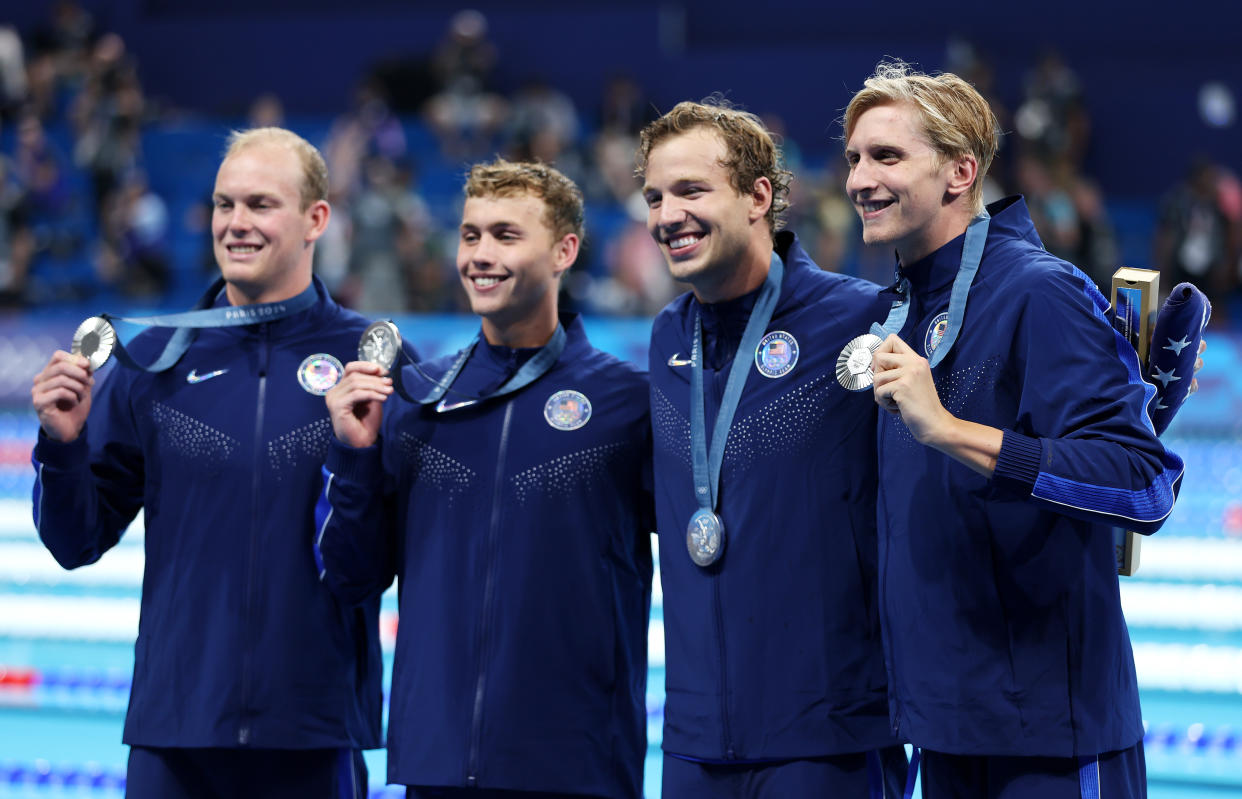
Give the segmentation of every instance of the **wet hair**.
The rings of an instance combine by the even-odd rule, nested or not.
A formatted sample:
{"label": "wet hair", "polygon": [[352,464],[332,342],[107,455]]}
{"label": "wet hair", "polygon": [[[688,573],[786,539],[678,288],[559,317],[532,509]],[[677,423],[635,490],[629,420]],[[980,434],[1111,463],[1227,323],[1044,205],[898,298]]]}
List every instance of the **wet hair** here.
{"label": "wet hair", "polygon": [[907,103],[916,109],[922,121],[923,131],[932,147],[940,154],[943,162],[966,155],[973,155],[978,165],[978,172],[968,194],[975,213],[982,210],[983,180],[999,147],[1001,126],[985,98],[970,84],[952,72],[930,75],[918,72],[902,60],[887,60],[879,63],[873,75],[864,82],[864,87],[854,95],[846,109],[843,121],[844,135],[847,142],[861,114],[878,106]]}
{"label": "wet hair", "polygon": [[683,101],[658,119],[650,123],[641,131],[639,147],[636,156],[636,175],[644,177],[652,149],[667,139],[701,128],[715,131],[725,145],[726,155],[721,164],[729,173],[732,186],[741,195],[751,194],[758,179],[766,176],[773,188],[772,204],[765,217],[773,234],[784,225],[784,213],[789,207],[789,195],[792,173],[784,168],[782,151],[772,134],[755,114],[738,109],[721,96],[712,96],[701,102]]}

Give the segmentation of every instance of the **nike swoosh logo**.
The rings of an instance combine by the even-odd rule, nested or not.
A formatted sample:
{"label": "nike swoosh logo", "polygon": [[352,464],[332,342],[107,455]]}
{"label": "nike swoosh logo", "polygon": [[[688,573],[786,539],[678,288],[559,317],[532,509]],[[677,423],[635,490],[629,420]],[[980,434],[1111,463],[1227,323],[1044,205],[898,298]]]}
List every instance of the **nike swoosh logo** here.
{"label": "nike swoosh logo", "polygon": [[197,384],[226,373],[229,369],[222,369],[199,375],[196,369],[192,369],[190,373],[186,377],[186,382],[190,384]]}
{"label": "nike swoosh logo", "polygon": [[441,413],[476,404],[479,400],[475,399],[469,399],[450,403],[448,400],[441,400],[436,407],[436,411]]}
{"label": "nike swoosh logo", "polygon": [[692,359],[684,359],[680,358],[680,352],[679,352],[669,358],[667,362],[668,366],[673,367],[688,366],[692,364]]}

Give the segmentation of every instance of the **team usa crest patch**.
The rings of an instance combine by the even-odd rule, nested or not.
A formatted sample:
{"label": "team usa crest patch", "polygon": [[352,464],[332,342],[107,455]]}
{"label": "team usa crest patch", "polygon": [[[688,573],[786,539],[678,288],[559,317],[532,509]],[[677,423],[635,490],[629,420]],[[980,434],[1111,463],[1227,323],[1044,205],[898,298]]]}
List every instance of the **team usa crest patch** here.
{"label": "team usa crest patch", "polygon": [[330,354],[324,353],[318,353],[309,356],[302,361],[297,373],[298,380],[303,389],[314,395],[323,396],[340,381],[343,375],[344,368],[339,360]]}
{"label": "team usa crest patch", "polygon": [[943,312],[935,317],[929,326],[925,335],[924,344],[925,357],[930,358],[942,342],[948,326],[948,312]]}
{"label": "team usa crest patch", "polygon": [[796,338],[786,331],[774,331],[765,335],[758,344],[755,354],[756,367],[760,373],[769,378],[780,378],[792,371],[798,361],[799,347]]}
{"label": "team usa crest patch", "polygon": [[544,413],[545,418],[549,425],[558,430],[570,431],[578,429],[585,425],[591,417],[592,409],[589,399],[583,393],[573,390],[562,390],[551,395],[545,404]]}

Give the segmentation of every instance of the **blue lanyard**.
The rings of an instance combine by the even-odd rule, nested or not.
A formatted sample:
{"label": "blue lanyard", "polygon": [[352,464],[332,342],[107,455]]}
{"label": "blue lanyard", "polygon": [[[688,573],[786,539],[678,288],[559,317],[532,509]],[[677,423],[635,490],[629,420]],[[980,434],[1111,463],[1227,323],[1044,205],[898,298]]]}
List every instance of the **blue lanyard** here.
{"label": "blue lanyard", "polygon": [[[943,339],[932,354],[929,365],[934,368],[944,359],[961,331],[969,291],[980,264],[990,224],[990,214],[985,210],[972,220],[966,231],[960,265],[951,290],[947,326]],[[890,334],[897,334],[904,326],[908,315],[910,286],[908,278],[901,275],[899,270],[897,290],[900,295],[893,303],[883,325],[873,324],[870,332],[882,338]]]}
{"label": "blue lanyard", "polygon": [[226,283],[223,278],[218,278],[190,311],[143,317],[128,317],[106,314],[100,315],[109,322],[120,321],[155,327],[171,327],[176,328],[159,357],[149,365],[140,364],[128,353],[118,337],[115,352],[119,361],[128,368],[157,373],[168,370],[182,357],[196,337],[199,329],[248,325],[281,319],[310,308],[319,300],[313,280],[304,291],[289,299],[252,305],[211,307]]}
{"label": "blue lanyard", "polygon": [[705,405],[703,382],[703,353],[701,316],[696,314],[694,339],[691,354],[691,441],[696,499],[700,508],[715,511],[720,473],[728,434],[753,358],[753,353],[770,321],[778,301],[784,269],[783,261],[773,252],[768,273],[746,326],[738,349],[733,358],[720,408],[713,429],[710,456],[706,440]]}
{"label": "blue lanyard", "polygon": [[441,400],[450,389],[479,342],[479,335],[460,352],[457,358],[443,378],[435,383],[430,392],[420,399],[414,399],[405,390],[401,382],[401,367],[393,371],[394,385],[401,396],[409,401],[422,405],[437,403],[436,411],[440,413],[474,405],[487,400],[512,393],[532,383],[544,375],[558,360],[566,345],[567,335],[562,325],[558,323],[552,338],[510,378],[494,391],[485,395],[451,403]]}

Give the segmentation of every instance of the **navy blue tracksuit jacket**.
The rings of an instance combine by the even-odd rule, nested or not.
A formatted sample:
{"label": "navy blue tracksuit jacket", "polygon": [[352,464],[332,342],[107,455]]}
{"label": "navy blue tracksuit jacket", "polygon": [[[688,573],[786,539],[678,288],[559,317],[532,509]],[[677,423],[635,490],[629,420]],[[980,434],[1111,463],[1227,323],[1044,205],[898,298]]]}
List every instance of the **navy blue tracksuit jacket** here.
{"label": "navy blue tracksuit jacket", "polygon": [[[562,315],[568,343],[553,367],[536,381],[513,393],[443,413],[393,397],[385,403],[380,443],[356,450],[335,442],[326,462],[319,545],[327,584],[346,601],[368,601],[398,576],[400,615],[389,716],[388,780],[403,785],[476,787],[631,798],[640,796],[646,744],[645,684],[651,573],[650,433],[645,374],[589,345],[578,318]],[[451,404],[495,390],[532,354],[479,342],[444,401]],[[438,380],[453,359],[446,357],[423,368]],[[407,368],[404,383],[420,394],[418,378]]]}
{"label": "navy blue tracksuit jacket", "polygon": [[[1129,748],[1143,737],[1132,651],[1121,609],[1113,548],[1113,525],[1151,534],[1172,510],[1183,463],[1157,440],[1147,411],[1155,388],[1143,381],[1134,351],[1106,320],[1107,303],[1086,275],[1044,251],[1020,197],[990,205],[992,217],[981,264],[969,293],[962,331],[949,353],[932,372],[942,405],[956,417],[1002,429],[1005,437],[991,480],[915,441],[897,415],[880,415],[880,592],[886,657],[895,723],[912,743],[941,752],[966,755],[1081,756]],[[939,346],[952,284],[960,262],[964,237],[959,237],[926,258],[901,269],[911,282],[911,307],[902,338],[926,358]]]}
{"label": "navy blue tracksuit jacket", "polygon": [[[241,327],[204,329],[175,367],[156,375],[111,365],[99,377],[86,430],[66,445],[42,436],[35,447],[34,518],[40,537],[62,567],[73,568],[95,562],[111,548],[141,509],[145,520],[145,567],[133,681],[123,736],[126,744],[155,747],[368,748],[381,746],[381,658],[378,637],[378,598],[353,606],[342,604],[319,582],[311,546],[321,465],[332,433],[324,400],[303,387],[301,378],[322,389],[355,354],[366,319],[339,307],[316,280],[318,304],[281,320]],[[171,334],[166,328],[139,333],[129,348],[140,362],[152,362]]]}
{"label": "navy blue tracksuit jacket", "polygon": [[655,319],[650,355],[655,485],[666,637],[667,693],[663,747],[666,753],[703,761],[744,762],[858,753],[895,743],[889,725],[876,598],[875,441],[876,407],[870,391],[848,392],[834,377],[841,348],[886,316],[888,301],[872,283],[820,271],[789,232],[781,232],[775,246],[786,267],[778,303],[759,352],[736,353],[751,363],[724,454],[717,509],[729,536],[722,559],[706,569],[692,563],[685,545],[687,524],[696,508],[690,447],[690,359],[696,314],[703,318],[706,427],[710,437],[734,354],[759,291],[725,303],[702,305],[689,294],[677,299]]}

